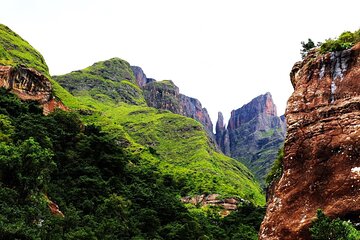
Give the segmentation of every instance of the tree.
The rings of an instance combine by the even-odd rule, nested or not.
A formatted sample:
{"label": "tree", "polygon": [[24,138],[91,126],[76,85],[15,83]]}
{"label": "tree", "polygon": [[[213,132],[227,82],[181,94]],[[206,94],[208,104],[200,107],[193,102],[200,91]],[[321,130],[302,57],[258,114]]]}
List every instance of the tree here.
{"label": "tree", "polygon": [[310,50],[315,47],[315,43],[309,38],[307,43],[306,43],[303,41],[301,42],[302,48],[300,52],[302,57],[302,59],[304,59],[308,53],[309,51]]}

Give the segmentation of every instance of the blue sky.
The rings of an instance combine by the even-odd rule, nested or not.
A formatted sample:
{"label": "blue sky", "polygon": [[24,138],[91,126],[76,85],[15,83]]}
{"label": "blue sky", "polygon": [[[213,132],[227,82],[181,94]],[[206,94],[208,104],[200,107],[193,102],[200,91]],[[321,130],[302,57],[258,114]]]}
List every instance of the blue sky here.
{"label": "blue sky", "polygon": [[271,92],[280,114],[284,114],[286,102],[292,91],[289,74],[294,63],[300,59],[300,42],[311,38],[315,41],[322,41],[327,38],[333,38],[346,30],[354,31],[360,27],[359,1],[353,0],[334,1],[296,0],[291,1],[281,0],[257,0],[251,1],[221,0],[184,0],[180,1],[164,0],[104,0],[100,1],[86,0],[13,0],[1,2],[0,22],[10,27],[28,41],[43,54],[49,66],[51,74],[58,75],[89,66],[95,62],[115,57],[119,57],[143,68],[147,76],[158,80],[171,79],[179,86],[181,92],[189,96],[198,98],[208,110],[215,125],[218,110],[222,112],[227,119],[231,110],[239,108],[255,97],[266,92]]}

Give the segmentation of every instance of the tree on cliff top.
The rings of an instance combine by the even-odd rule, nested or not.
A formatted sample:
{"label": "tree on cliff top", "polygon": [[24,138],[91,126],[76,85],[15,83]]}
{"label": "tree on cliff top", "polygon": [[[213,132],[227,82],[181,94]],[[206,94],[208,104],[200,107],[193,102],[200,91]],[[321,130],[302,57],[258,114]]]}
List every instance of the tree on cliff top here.
{"label": "tree on cliff top", "polygon": [[302,59],[304,59],[309,51],[311,49],[315,47],[315,43],[309,38],[307,43],[306,44],[303,40],[301,43],[302,48],[300,52]]}

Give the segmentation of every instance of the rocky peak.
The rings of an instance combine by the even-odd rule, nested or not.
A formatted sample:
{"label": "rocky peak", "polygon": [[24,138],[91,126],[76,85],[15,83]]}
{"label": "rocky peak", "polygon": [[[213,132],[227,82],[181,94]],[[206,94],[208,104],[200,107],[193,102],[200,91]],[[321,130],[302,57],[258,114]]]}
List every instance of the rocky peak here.
{"label": "rocky peak", "polygon": [[224,122],[224,118],[222,112],[218,112],[218,119],[216,125],[216,132],[218,132],[226,130],[226,127]]}
{"label": "rocky peak", "polygon": [[360,140],[360,59],[360,43],[348,50],[324,54],[320,54],[316,51],[311,52],[303,61],[295,64],[290,75],[295,90],[288,101],[286,112],[287,126],[288,130],[284,148],[283,173],[277,183],[273,185],[272,193],[268,201],[267,212],[261,227],[259,237],[264,240],[281,239],[310,239],[309,227],[319,208],[331,217],[339,217],[359,222],[360,210],[360,176],[359,172],[360,160],[359,148]]}
{"label": "rocky peak", "polygon": [[215,138],[218,145],[224,154],[230,156],[230,147],[228,131],[226,128],[224,121],[223,115],[220,111],[218,114],[218,119],[216,125],[216,133]]}
{"label": "rocky peak", "polygon": [[136,81],[139,87],[140,85],[141,89],[143,87],[147,84],[153,82],[157,80],[151,78],[147,78],[141,67],[135,66],[131,66],[131,68],[135,76]]}
{"label": "rocky peak", "polygon": [[277,116],[276,106],[275,105],[273,101],[272,97],[270,93],[266,93],[255,98],[252,101],[240,108],[231,112],[231,116],[228,125],[230,129],[236,129],[240,127],[242,123],[246,123],[250,121],[255,118],[257,118],[261,116]]}
{"label": "rocky peak", "polygon": [[276,158],[278,150],[282,146],[286,132],[284,119],[278,117],[275,104],[270,93],[266,93],[255,98],[247,104],[240,108],[232,111],[226,131],[221,127],[224,125],[222,115],[219,115],[219,119],[216,128],[216,140],[219,146],[224,153],[232,157],[241,161],[250,168],[262,183],[266,175]]}

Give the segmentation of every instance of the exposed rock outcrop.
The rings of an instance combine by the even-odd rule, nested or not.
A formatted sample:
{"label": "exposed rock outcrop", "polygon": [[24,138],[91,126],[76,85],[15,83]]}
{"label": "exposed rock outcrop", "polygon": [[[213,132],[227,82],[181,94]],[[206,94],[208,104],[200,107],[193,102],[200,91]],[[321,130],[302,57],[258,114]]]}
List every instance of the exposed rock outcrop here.
{"label": "exposed rock outcrop", "polygon": [[148,106],[160,109],[168,110],[174,113],[182,115],[188,117],[192,118],[200,122],[211,137],[214,138],[213,129],[213,125],[206,109],[202,107],[202,106],[199,100],[180,94],[179,89],[171,80],[166,80],[162,81],[156,81],[150,82],[143,87],[144,96]]}
{"label": "exposed rock outcrop", "polygon": [[229,156],[231,155],[230,151],[230,147],[229,138],[228,132],[225,125],[223,115],[220,111],[218,114],[218,118],[215,129],[216,133],[215,137],[216,139],[217,144],[224,154]]}
{"label": "exposed rock outcrop", "polygon": [[9,90],[23,100],[31,100],[39,102],[40,105],[43,106],[43,110],[44,114],[48,114],[58,108],[65,110],[67,109],[59,100],[55,99],[52,95],[52,87],[49,79],[39,72],[34,69],[30,68],[22,67],[0,66],[0,87],[3,87]]}
{"label": "exposed rock outcrop", "polygon": [[198,195],[191,197],[185,197],[181,198],[181,202],[186,203],[190,203],[194,205],[198,205],[205,206],[209,205],[210,206],[219,206],[223,208],[222,212],[221,210],[220,212],[221,216],[225,217],[226,216],[228,215],[233,211],[237,209],[237,204],[242,201],[244,201],[243,199],[233,198],[234,197],[222,199],[219,198],[220,194],[211,194],[207,195],[203,194],[202,195]]}
{"label": "exposed rock outcrop", "polygon": [[151,82],[157,81],[156,80],[151,78],[147,78],[141,67],[135,66],[131,66],[131,68],[133,72],[137,83],[141,88],[145,86],[147,84]]}
{"label": "exposed rock outcrop", "polygon": [[360,94],[360,43],[349,50],[329,53],[322,55],[316,51],[311,51],[303,61],[295,64],[291,73],[291,81],[294,87],[294,92],[288,101],[286,115],[288,131],[285,143],[285,156],[283,162],[283,175],[272,190],[273,194],[268,201],[267,213],[260,230],[259,236],[261,240],[290,239],[310,239],[308,228],[316,214],[316,210],[320,208],[331,217],[338,217],[358,222],[360,215]]}
{"label": "exposed rock outcrop", "polygon": [[216,139],[218,144],[224,153],[232,157],[241,161],[253,171],[259,180],[263,182],[265,177],[277,156],[278,151],[281,147],[285,138],[286,130],[285,122],[283,117],[278,117],[276,107],[273,101],[270,92],[255,98],[251,102],[236,110],[232,110],[227,129],[225,129],[222,117],[219,113],[219,119],[216,126]]}

